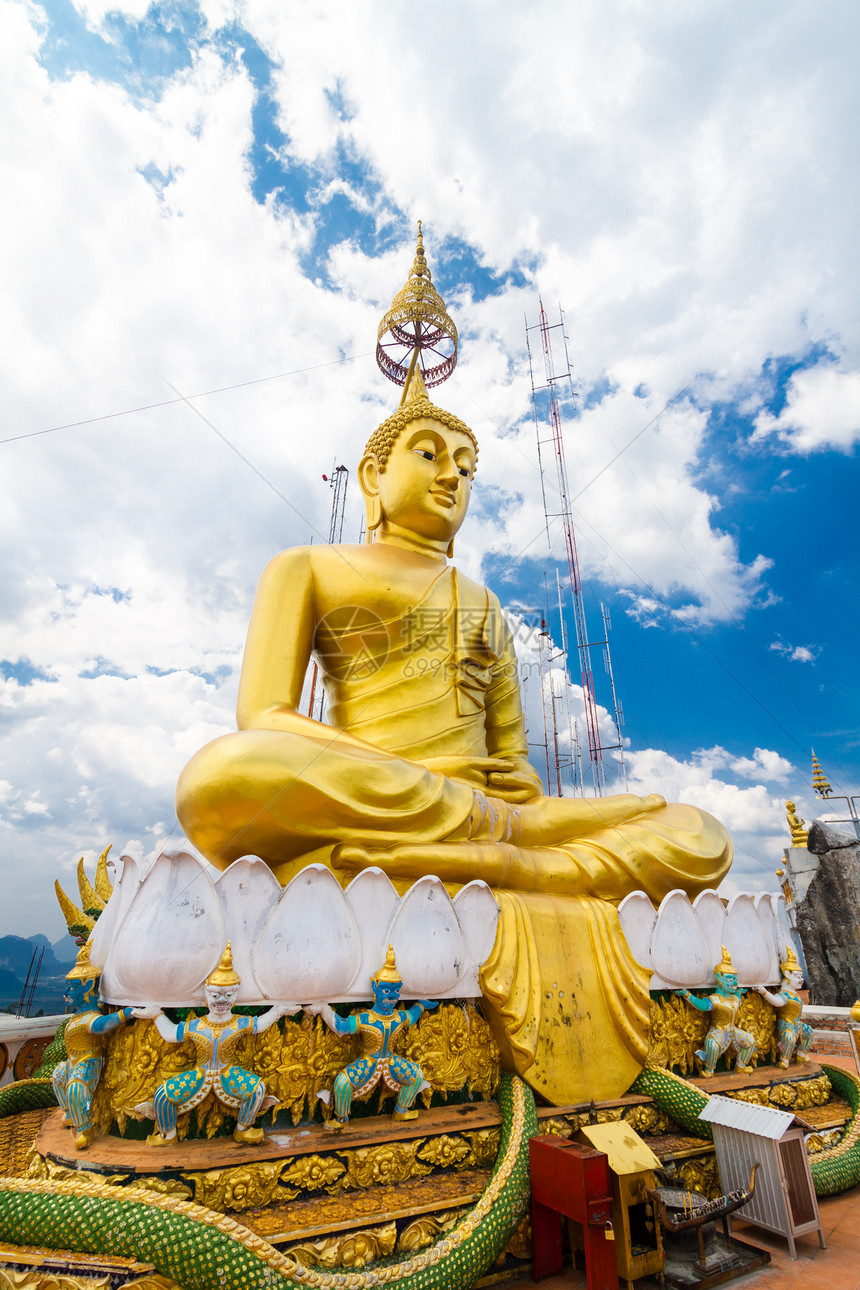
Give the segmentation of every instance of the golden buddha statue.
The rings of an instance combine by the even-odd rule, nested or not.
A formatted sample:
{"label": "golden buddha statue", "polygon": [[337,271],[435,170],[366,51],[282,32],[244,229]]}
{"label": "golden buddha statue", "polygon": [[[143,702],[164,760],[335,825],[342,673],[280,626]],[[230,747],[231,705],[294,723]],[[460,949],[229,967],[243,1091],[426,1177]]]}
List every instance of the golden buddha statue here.
{"label": "golden buddha statue", "polygon": [[[367,544],[290,548],[272,559],[259,583],[246,644],[238,701],[238,732],[215,739],[190,760],[177,785],[177,812],[188,837],[219,868],[248,853],[264,858],[283,885],[307,863],[324,862],[345,882],[367,865],[379,865],[401,891],[425,873],[438,875],[452,893],[476,877],[492,885],[501,910],[495,946],[481,973],[483,1000],[505,1063],[554,1104],[621,1095],[640,1071],[648,1049],[649,975],[628,952],[615,907],[633,889],[658,901],[678,886],[692,895],[719,882],[731,862],[731,843],[718,821],[695,808],[628,794],[596,799],[546,797],[528,755],[513,642],[495,595],[448,563],[466,513],[478,456],[475,436],[463,422],[430,402],[422,375],[420,310],[427,308],[429,276],[419,234],[419,252],[412,270],[416,342],[399,409],[372,434],[357,470],[367,512]],[[314,653],[325,681],[329,725],[299,712],[305,673]],[[401,332],[408,309],[409,282],[396,301]]]}

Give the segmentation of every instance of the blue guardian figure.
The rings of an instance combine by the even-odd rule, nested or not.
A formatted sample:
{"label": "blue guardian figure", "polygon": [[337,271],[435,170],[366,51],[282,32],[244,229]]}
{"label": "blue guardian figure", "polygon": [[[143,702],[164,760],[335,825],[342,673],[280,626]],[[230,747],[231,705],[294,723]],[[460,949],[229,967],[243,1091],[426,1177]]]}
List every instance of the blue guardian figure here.
{"label": "blue guardian figure", "polygon": [[803,1002],[798,993],[803,984],[803,973],[793,947],[786,945],[786,959],[780,963],[782,978],[779,993],[773,993],[761,986],[753,987],[778,1011],[777,1030],[778,1066],[786,1070],[793,1059],[799,1063],[805,1062],[813,1039],[813,1028],[801,1019]]}
{"label": "blue guardian figure", "polygon": [[368,1011],[354,1013],[346,1018],[339,1017],[328,1004],[309,1005],[305,1009],[307,1013],[320,1015],[331,1030],[340,1035],[359,1035],[362,1054],[337,1075],[334,1084],[334,1118],[329,1127],[339,1129],[347,1122],[354,1098],[365,1099],[381,1082],[397,1096],[393,1119],[406,1120],[417,1118],[418,1111],[412,1106],[425,1081],[418,1064],[391,1052],[393,1040],[403,1029],[415,1023],[424,1011],[436,1008],[439,1003],[425,1000],[418,1001],[408,1008],[397,1008],[403,981],[396,967],[393,947],[389,945],[384,964],[372,979],[374,1006]]}

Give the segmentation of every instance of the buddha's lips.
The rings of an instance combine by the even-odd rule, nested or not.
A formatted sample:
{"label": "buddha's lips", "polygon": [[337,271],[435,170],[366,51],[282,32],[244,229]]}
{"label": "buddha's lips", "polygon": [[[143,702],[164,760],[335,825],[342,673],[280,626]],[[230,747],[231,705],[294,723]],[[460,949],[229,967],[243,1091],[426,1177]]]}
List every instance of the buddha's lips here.
{"label": "buddha's lips", "polygon": [[446,490],[430,490],[430,495],[451,505],[455,505],[457,495]]}

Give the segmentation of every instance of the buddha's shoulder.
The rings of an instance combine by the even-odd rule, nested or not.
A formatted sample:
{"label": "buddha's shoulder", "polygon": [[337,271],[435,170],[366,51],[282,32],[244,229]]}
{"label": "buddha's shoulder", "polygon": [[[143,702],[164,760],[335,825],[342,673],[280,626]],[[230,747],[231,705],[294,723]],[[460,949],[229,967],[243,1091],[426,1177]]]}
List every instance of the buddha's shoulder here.
{"label": "buddha's shoulder", "polygon": [[312,576],[335,567],[341,567],[346,563],[351,566],[359,566],[366,561],[365,551],[369,548],[356,544],[328,544],[322,543],[286,548],[273,557],[265,569],[265,576],[284,577],[294,577],[303,574]]}

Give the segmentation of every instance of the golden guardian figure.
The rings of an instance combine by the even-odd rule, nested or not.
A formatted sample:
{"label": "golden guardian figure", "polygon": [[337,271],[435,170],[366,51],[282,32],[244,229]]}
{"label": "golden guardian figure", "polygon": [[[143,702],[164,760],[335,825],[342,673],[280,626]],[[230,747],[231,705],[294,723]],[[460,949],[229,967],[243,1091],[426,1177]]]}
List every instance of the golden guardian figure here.
{"label": "golden guardian figure", "polygon": [[78,952],[75,965],[67,975],[66,1003],[73,1013],[65,1028],[64,1039],[68,1058],[57,1066],[52,1073],[52,1083],[57,1100],[64,1112],[63,1123],[76,1133],[76,1150],[86,1150],[93,1142],[92,1104],[104,1064],[105,1037],[133,1016],[132,1008],[124,1008],[112,1013],[102,1013],[99,1005],[98,982],[99,971],[90,962],[88,941]]}
{"label": "golden guardian figure", "polygon": [[[719,823],[701,810],[631,794],[595,799],[547,797],[529,760],[513,641],[495,594],[451,565],[454,541],[467,513],[478,459],[477,438],[464,422],[431,402],[426,387],[445,379],[456,358],[457,334],[431,281],[419,228],[417,255],[406,285],[379,326],[385,373],[405,385],[398,409],[370,436],[357,469],[367,513],[367,544],[296,547],[275,556],[262,575],[248,633],[238,699],[238,731],[207,744],[185,767],[177,785],[177,812],[187,835],[216,867],[252,852],[267,861],[282,885],[307,863],[322,862],[345,880],[368,865],[380,866],[401,891],[421,875],[437,874],[452,892],[477,877],[492,885],[501,910],[496,943],[480,974],[484,1003],[505,1063],[555,1104],[621,1095],[643,1067],[648,1047],[649,977],[629,953],[616,912],[617,902],[635,889],[658,901],[678,886],[692,895],[719,882],[731,862],[731,843]],[[313,654],[321,669],[328,699],[327,725],[299,711],[305,674]],[[423,361],[446,347],[455,350],[433,368]],[[412,351],[408,365],[390,357],[397,344]]]}

